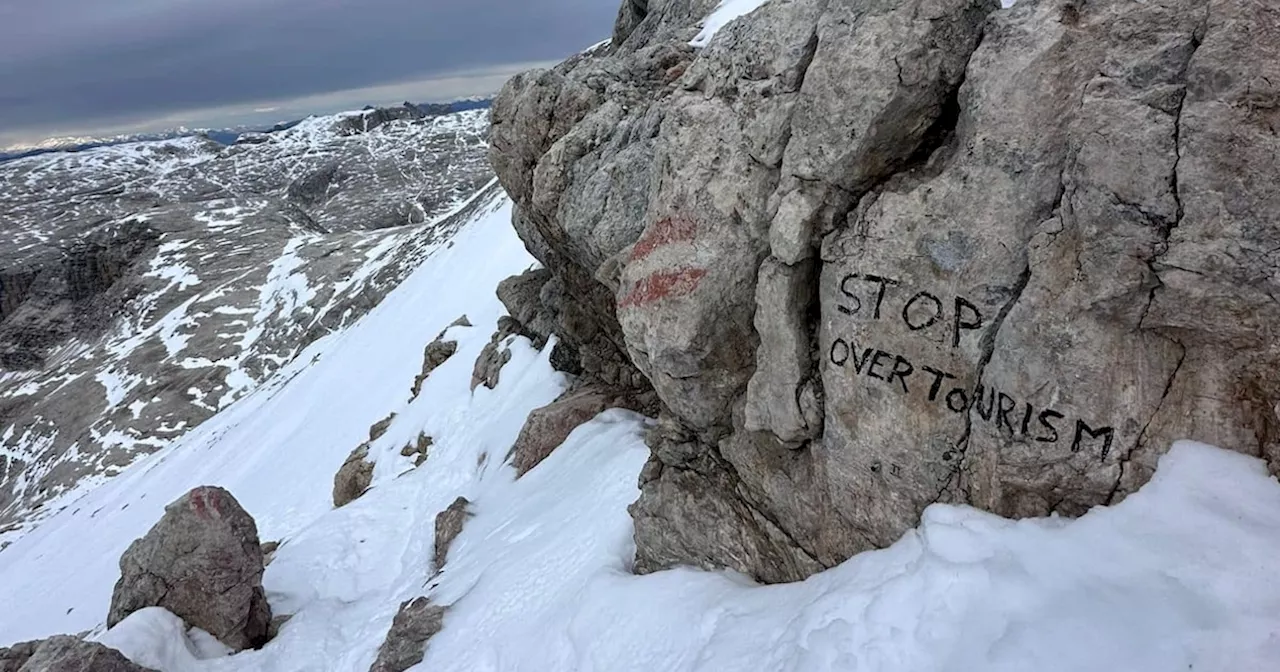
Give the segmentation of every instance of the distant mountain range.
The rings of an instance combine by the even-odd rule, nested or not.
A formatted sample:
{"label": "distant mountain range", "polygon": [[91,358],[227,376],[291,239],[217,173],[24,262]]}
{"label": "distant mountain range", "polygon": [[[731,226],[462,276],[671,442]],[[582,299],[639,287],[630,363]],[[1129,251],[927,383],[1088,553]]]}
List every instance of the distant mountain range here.
{"label": "distant mountain range", "polygon": [[[63,138],[51,140],[37,147],[14,150],[0,149],[0,162],[55,152],[72,152],[101,147],[137,142],[154,141],[196,136],[202,136],[224,145],[233,145],[246,135],[259,136],[264,133],[273,133],[293,128],[304,119],[278,123],[268,127],[249,125],[220,129],[196,129],[180,128],[163,132],[131,134],[100,138],[92,137]],[[433,103],[417,104],[406,102],[398,107],[378,108],[366,105],[365,110],[378,110],[394,116],[435,117],[458,112],[490,108],[493,98],[471,98],[444,103]]]}

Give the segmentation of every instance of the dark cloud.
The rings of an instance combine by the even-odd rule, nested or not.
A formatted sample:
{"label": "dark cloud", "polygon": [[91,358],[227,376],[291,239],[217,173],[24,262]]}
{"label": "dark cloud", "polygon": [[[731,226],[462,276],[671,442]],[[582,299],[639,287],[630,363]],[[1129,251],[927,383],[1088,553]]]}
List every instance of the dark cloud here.
{"label": "dark cloud", "polygon": [[607,36],[619,0],[42,0],[18,4],[5,1],[0,8],[0,128],[10,137],[23,128],[78,127],[200,108],[303,97],[523,62],[560,58]]}

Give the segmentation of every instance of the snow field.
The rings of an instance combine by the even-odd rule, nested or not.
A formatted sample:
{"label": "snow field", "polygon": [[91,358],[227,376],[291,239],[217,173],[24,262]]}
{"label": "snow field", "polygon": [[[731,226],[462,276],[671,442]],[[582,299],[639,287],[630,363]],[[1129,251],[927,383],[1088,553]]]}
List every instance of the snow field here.
{"label": "snow field", "polygon": [[[495,203],[360,322],[313,345],[298,361],[172,446],[108,481],[0,554],[0,645],[55,633],[86,630],[140,662],[162,670],[367,671],[401,601],[422,595],[451,608],[418,670],[496,671],[1059,672],[1267,672],[1280,668],[1280,486],[1257,460],[1191,442],[1174,445],[1151,484],[1114,507],[1096,509],[1077,521],[1057,518],[1011,521],[965,507],[936,505],[895,546],[865,553],[796,585],[759,586],[734,573],[677,569],[646,576],[631,575],[632,527],[625,508],[638,496],[637,476],[648,455],[642,439],[645,418],[612,410],[577,430],[546,461],[517,482],[503,461],[528,412],[556,398],[566,382],[526,340],[516,338],[498,389],[469,391],[471,367],[503,309],[492,292],[498,281],[532,263],[508,223],[509,203]],[[161,610],[141,611],[108,633],[101,632],[120,552],[159,518],[163,505],[197,484],[223,484],[256,516],[263,540],[284,540],[263,581],[274,611],[295,616],[265,649],[229,656]],[[330,501],[333,474],[374,423],[393,410],[398,416],[369,452],[377,460],[374,487],[350,505],[333,511]],[[440,572],[431,566],[435,515],[461,494],[473,501],[473,513]],[[476,326],[449,329],[460,350],[429,377],[416,400],[408,397],[426,343],[464,312]],[[424,432],[436,439],[426,463],[417,470],[398,450]]]}

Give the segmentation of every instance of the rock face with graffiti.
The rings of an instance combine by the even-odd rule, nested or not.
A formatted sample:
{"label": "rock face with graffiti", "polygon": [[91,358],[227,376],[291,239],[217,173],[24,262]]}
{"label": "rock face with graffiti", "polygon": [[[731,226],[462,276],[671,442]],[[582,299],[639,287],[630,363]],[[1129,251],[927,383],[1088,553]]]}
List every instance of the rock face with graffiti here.
{"label": "rock face with graffiti", "polygon": [[555,277],[558,329],[583,376],[620,367],[645,378],[663,401],[634,517],[638,572],[685,563],[734,568],[767,582],[796,580],[897,539],[935,502],[965,503],[1008,516],[1072,515],[1119,500],[1145,483],[1173,439],[1192,438],[1280,462],[1280,58],[1280,8],[1264,0],[1022,1],[1005,10],[994,0],[773,0],[722,29],[704,49],[688,46],[715,0],[626,0],[611,44],[509,82],[494,107],[491,152],[500,179],[518,203],[514,225]]}

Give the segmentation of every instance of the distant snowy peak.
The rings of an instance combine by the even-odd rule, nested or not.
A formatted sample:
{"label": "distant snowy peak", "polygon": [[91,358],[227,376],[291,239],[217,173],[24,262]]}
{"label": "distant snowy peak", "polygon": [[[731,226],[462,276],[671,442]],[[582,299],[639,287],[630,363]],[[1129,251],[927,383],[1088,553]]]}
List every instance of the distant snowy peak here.
{"label": "distant snowy peak", "polygon": [[[182,126],[167,131],[106,136],[70,136],[49,138],[31,144],[21,144],[0,148],[0,162],[55,152],[73,152],[138,142],[152,142],[190,137],[204,137],[225,145],[234,144],[241,136],[275,132],[291,128],[302,120],[281,121],[270,126],[256,125],[243,125],[224,128],[190,128]],[[397,110],[403,108],[414,110],[419,117],[441,116],[466,111],[488,109],[492,101],[490,97],[479,96],[441,103],[416,103],[405,102],[402,106],[382,108],[368,107],[366,111]],[[323,116],[344,116],[340,114]]]}

